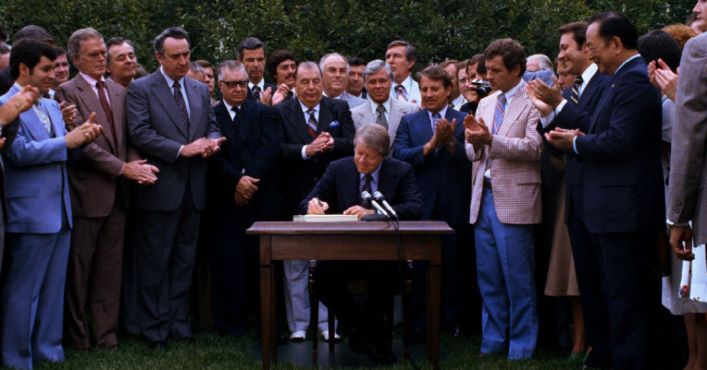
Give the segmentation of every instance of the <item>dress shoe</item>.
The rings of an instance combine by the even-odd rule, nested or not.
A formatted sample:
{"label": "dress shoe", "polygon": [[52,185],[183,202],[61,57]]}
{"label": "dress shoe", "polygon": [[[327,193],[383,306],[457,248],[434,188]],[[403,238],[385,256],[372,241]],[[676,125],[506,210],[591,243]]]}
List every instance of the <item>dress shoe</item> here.
{"label": "dress shoe", "polygon": [[302,342],[306,340],[306,332],[302,330],[297,330],[299,331],[292,332],[289,337],[290,341],[295,342]]}
{"label": "dress shoe", "polygon": [[[321,330],[321,335],[322,339],[326,342],[329,342],[330,338],[330,334],[329,330],[323,330],[322,332]],[[341,337],[338,333],[334,332],[334,336],[333,339],[335,343],[336,343],[340,342],[341,338]]]}

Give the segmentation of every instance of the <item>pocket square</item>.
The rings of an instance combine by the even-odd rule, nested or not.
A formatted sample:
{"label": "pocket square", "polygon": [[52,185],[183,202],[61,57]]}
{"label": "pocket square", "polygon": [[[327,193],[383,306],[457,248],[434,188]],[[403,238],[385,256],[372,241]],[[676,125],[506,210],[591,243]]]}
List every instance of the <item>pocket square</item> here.
{"label": "pocket square", "polygon": [[330,130],[331,129],[336,128],[340,126],[339,122],[335,120],[336,121],[332,121],[329,125]]}

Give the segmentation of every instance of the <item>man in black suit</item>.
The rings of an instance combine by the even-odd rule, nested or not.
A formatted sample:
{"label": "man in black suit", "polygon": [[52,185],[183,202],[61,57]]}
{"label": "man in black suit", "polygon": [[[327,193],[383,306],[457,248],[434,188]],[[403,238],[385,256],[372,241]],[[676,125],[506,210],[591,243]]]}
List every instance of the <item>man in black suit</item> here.
{"label": "man in black suit", "polygon": [[226,61],[218,67],[218,81],[223,100],[214,107],[218,126],[223,136],[227,138],[220,153],[213,158],[210,168],[208,209],[209,217],[205,232],[210,241],[212,272],[212,303],[214,323],[220,334],[239,335],[244,332],[247,316],[250,312],[246,308],[258,308],[257,291],[249,288],[258,286],[252,282],[257,281],[257,239],[245,236],[245,231],[254,221],[275,219],[279,214],[279,192],[275,178],[275,167],[280,151],[280,145],[277,133],[278,117],[271,108],[247,98],[248,80],[246,70],[239,61]]}
{"label": "man in black suit", "polygon": [[134,147],[139,150],[147,162],[159,168],[159,179],[154,185],[136,188],[133,194],[135,214],[135,247],[134,256],[136,263],[137,306],[136,319],[141,333],[149,344],[159,349],[164,349],[168,338],[180,340],[191,340],[192,334],[189,299],[201,214],[206,202],[206,158],[217,152],[223,140],[217,128],[207,86],[202,83],[186,77],[190,58],[190,44],[187,32],[177,26],[167,29],[155,38],[153,48],[161,68],[153,73],[129,84],[127,100],[127,117],[129,136]]}
{"label": "man in black suit", "polygon": [[249,81],[248,88],[255,100],[269,105],[273,95],[278,86],[274,84],[265,82],[264,77],[266,59],[263,42],[259,39],[255,37],[246,37],[239,46],[238,53],[239,60],[244,65],[248,75]]}
{"label": "man in black suit", "polygon": [[568,227],[572,237],[574,258],[591,352],[584,365],[589,368],[642,369],[650,368],[651,312],[658,304],[656,290],[660,285],[652,271],[655,243],[663,221],[664,201],[660,154],[661,126],[661,103],[659,94],[647,77],[645,60],[637,53],[638,32],[624,14],[609,12],[593,16],[588,23],[586,42],[600,73],[610,75],[610,79],[593,113],[557,97],[557,91],[549,99],[547,90],[536,95],[550,105],[538,105],[544,116],[557,113],[553,123],[558,127],[546,134],[548,142],[563,151],[573,153],[582,164],[577,171],[578,180],[568,201]]}
{"label": "man in black suit", "polygon": [[[381,192],[401,219],[418,219],[421,213],[422,198],[415,181],[413,167],[408,163],[387,157],[389,152],[390,140],[386,128],[379,125],[364,125],[356,132],[354,156],[337,160],[331,163],[321,179],[300,205],[300,211],[309,214],[335,213],[354,214],[360,217],[375,213],[361,198],[361,191]],[[317,265],[317,291],[323,301],[336,312],[341,321],[342,328],[350,337],[349,345],[353,350],[366,353],[374,362],[389,363],[396,359],[391,352],[392,317],[386,317],[391,310],[393,292],[400,289],[401,269],[399,264],[388,262],[345,262],[319,261]],[[363,300],[362,293],[367,297]]]}
{"label": "man in black suit", "polygon": [[277,88],[272,94],[271,105],[276,105],[284,100],[293,98],[295,85],[295,73],[297,61],[293,52],[286,49],[279,49],[274,51],[268,56],[267,63],[267,67],[270,74],[275,81]]}
{"label": "man in black suit", "polygon": [[[282,154],[284,210],[287,218],[298,213],[298,205],[312,189],[324,172],[331,161],[351,155],[353,151],[353,137],[355,131],[347,102],[323,97],[322,73],[315,62],[303,62],[297,66],[295,87],[298,99],[287,99],[274,108],[282,120],[280,136]],[[285,274],[286,306],[292,340],[304,340],[309,322],[309,303],[307,291],[307,261],[285,261],[284,266]],[[322,307],[319,317],[321,321],[319,327],[326,340],[329,335],[326,324],[327,320],[326,312]]]}

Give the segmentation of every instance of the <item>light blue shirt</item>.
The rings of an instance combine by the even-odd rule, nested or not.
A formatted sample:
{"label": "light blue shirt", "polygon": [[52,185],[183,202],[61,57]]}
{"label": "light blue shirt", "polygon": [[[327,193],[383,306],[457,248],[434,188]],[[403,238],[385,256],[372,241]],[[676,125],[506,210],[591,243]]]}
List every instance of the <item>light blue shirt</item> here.
{"label": "light blue shirt", "polygon": [[[191,121],[191,113],[188,95],[186,92],[185,82],[185,78],[181,78],[179,81],[180,90],[185,101],[187,112]],[[162,75],[165,79],[170,91],[173,95],[173,88],[174,80],[172,79],[164,72],[163,67],[160,67],[160,71]]]}
{"label": "light blue shirt", "polygon": [[[379,165],[371,175],[372,176],[371,183],[371,194],[377,191],[378,191],[379,179],[381,166],[382,162]],[[365,174],[361,173],[359,173],[360,186],[365,183]]]}
{"label": "light blue shirt", "polygon": [[[433,116],[434,113],[428,110],[427,110],[429,121],[430,119],[431,126],[433,133],[435,130],[435,125],[436,127],[435,119]],[[440,115],[440,119],[444,119],[446,117],[447,105],[446,105],[438,112],[436,112]]]}

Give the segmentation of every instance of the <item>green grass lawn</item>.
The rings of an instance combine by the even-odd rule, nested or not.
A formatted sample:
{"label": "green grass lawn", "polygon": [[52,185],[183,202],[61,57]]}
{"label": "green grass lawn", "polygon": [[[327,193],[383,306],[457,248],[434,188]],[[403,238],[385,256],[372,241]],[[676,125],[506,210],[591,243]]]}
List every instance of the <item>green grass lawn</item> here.
{"label": "green grass lawn", "polygon": [[[225,338],[211,332],[201,331],[196,334],[194,343],[182,343],[170,342],[167,351],[158,352],[151,349],[138,339],[122,339],[118,350],[99,350],[88,352],[67,350],[65,362],[58,364],[50,364],[39,367],[54,369],[233,369],[261,369],[259,341],[254,334],[241,338]],[[535,369],[539,370],[560,369],[579,369],[582,362],[571,362],[567,360],[567,354],[540,349],[533,360],[511,362],[502,357],[487,357],[482,359],[478,357],[479,345],[479,338],[453,338],[449,336],[443,336],[441,369]],[[409,362],[399,360],[397,364],[387,369],[430,369],[429,364],[423,361]],[[272,369],[294,369],[305,368],[288,363],[280,362],[273,365]],[[345,345],[344,341],[337,345]]]}

